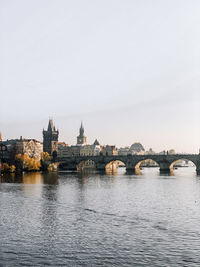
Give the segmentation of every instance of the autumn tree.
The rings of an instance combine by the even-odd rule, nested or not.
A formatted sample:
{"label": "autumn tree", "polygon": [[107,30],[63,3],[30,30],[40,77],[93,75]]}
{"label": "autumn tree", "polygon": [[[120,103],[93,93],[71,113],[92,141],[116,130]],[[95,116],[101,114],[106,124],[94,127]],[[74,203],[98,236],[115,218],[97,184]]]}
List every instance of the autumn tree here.
{"label": "autumn tree", "polygon": [[25,155],[19,154],[16,157],[16,165],[17,169],[21,170],[34,171],[39,171],[41,166],[40,162],[38,158],[30,158],[28,154],[23,154]]}
{"label": "autumn tree", "polygon": [[43,152],[41,155],[41,167],[43,171],[47,171],[48,169],[48,167],[50,164],[51,157],[48,152]]}
{"label": "autumn tree", "polygon": [[15,172],[16,167],[13,165],[9,166],[7,163],[3,163],[2,168],[2,172],[9,173],[7,172],[11,173]]}

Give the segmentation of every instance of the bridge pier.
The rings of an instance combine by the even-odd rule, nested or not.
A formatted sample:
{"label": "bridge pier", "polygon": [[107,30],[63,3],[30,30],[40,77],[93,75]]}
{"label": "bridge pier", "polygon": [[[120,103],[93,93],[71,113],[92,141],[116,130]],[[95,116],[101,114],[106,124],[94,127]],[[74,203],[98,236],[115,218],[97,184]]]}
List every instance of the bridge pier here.
{"label": "bridge pier", "polygon": [[171,164],[167,161],[161,161],[160,163],[159,161],[160,171],[162,173],[170,173],[170,166]]}
{"label": "bridge pier", "polygon": [[128,159],[126,163],[125,164],[126,168],[126,172],[128,173],[132,173],[130,172],[134,173],[135,171],[135,166],[136,164],[132,161],[134,160]]}
{"label": "bridge pier", "polygon": [[200,161],[199,159],[196,163],[196,171],[197,175],[200,175]]}
{"label": "bridge pier", "polygon": [[200,169],[196,169],[196,173],[199,177],[200,175]]}
{"label": "bridge pier", "polygon": [[106,167],[105,163],[96,163],[96,169],[99,171],[105,171],[105,167]]}

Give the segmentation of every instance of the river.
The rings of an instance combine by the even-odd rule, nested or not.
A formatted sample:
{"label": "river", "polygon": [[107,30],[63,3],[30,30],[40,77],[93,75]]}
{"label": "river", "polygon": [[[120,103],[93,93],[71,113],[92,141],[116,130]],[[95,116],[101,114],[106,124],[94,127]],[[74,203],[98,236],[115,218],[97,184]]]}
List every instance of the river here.
{"label": "river", "polygon": [[4,176],[0,181],[0,266],[117,266],[151,266],[155,267],[170,266],[200,266],[200,177],[196,176],[194,167],[176,169],[171,175],[161,175],[158,168],[144,168],[139,175],[126,174],[124,168],[119,168],[118,172],[104,174],[92,172],[83,173],[69,172],[45,174],[37,173],[24,174],[20,176]]}

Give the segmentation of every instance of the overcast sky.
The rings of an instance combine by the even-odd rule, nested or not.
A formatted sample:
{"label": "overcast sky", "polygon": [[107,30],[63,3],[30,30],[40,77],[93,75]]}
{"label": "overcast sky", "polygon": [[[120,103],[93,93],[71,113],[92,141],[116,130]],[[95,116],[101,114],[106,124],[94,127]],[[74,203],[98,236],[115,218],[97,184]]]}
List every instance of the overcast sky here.
{"label": "overcast sky", "polygon": [[155,0],[97,0],[77,0],[0,0],[0,100],[0,129],[4,139],[16,138],[20,136],[42,140],[42,128],[47,126],[49,117],[53,117],[54,121],[60,132],[59,140],[71,144],[75,144],[81,120],[84,125],[88,143],[92,143],[96,137],[102,144],[115,144],[119,147],[130,145],[134,142],[140,141],[146,149],[152,148],[156,151],[173,148],[180,152],[198,152],[200,144],[200,0],[169,0],[165,1]]}

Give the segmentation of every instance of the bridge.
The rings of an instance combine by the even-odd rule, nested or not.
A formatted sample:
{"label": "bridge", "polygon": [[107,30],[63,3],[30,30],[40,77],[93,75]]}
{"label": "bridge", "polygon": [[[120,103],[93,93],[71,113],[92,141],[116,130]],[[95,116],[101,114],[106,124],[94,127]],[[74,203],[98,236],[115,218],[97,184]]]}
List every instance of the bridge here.
{"label": "bridge", "polygon": [[173,154],[175,155],[168,154],[160,155],[156,154],[154,155],[128,155],[124,156],[120,155],[112,156],[105,156],[101,155],[97,156],[82,156],[72,157],[58,158],[59,166],[60,169],[65,170],[76,170],[79,164],[83,162],[85,162],[89,160],[93,161],[95,166],[97,170],[105,170],[107,164],[112,163],[110,162],[121,161],[125,166],[127,171],[133,171],[140,167],[140,164],[146,160],[152,160],[158,164],[161,172],[168,172],[172,169],[174,164],[179,160],[187,160],[193,162],[193,163],[196,167],[197,174],[200,175],[200,154]]}

